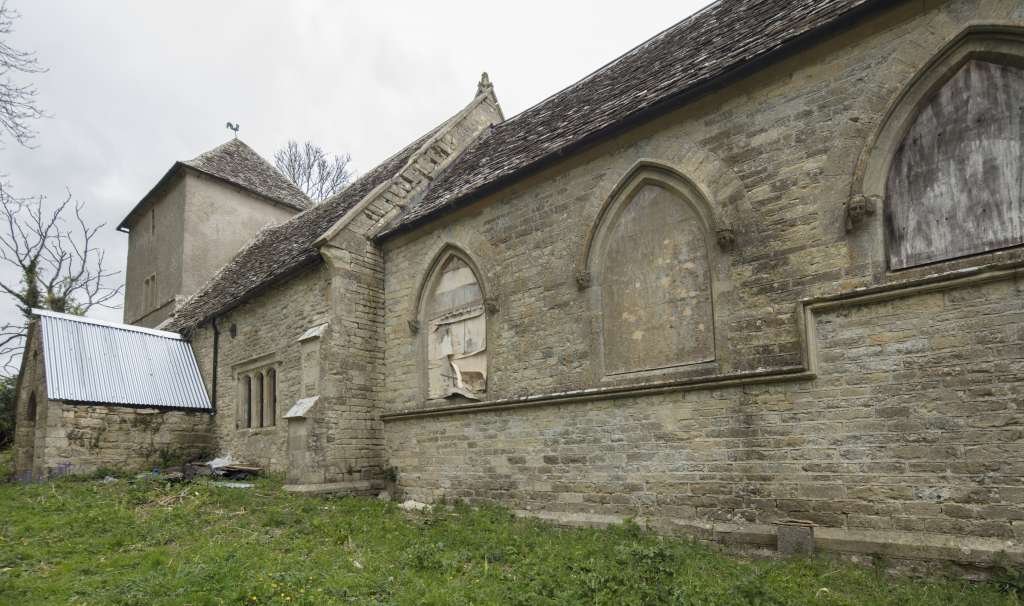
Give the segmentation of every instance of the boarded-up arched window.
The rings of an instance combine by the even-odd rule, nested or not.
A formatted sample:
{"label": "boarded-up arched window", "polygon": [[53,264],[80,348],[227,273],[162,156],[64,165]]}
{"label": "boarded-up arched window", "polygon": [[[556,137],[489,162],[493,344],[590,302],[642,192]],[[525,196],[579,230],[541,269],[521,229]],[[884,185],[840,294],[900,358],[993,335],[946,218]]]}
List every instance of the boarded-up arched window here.
{"label": "boarded-up arched window", "polygon": [[486,315],[482,291],[476,274],[465,260],[454,254],[449,254],[440,264],[428,283],[429,287],[424,313],[426,322],[428,398],[442,398],[457,395],[479,399],[486,390],[487,364],[486,341]]}
{"label": "boarded-up arched window", "polygon": [[704,224],[693,203],[675,191],[654,183],[644,183],[630,192],[614,209],[605,237],[598,285],[600,290],[603,353],[605,374],[611,374],[660,369],[715,360],[715,353],[709,256]]}
{"label": "boarded-up arched window", "polygon": [[893,157],[886,185],[886,220],[889,261],[891,269],[900,269],[979,253],[1024,243],[1024,211],[1022,157],[1024,140],[1024,69],[980,60],[969,60],[927,101],[916,117]]}

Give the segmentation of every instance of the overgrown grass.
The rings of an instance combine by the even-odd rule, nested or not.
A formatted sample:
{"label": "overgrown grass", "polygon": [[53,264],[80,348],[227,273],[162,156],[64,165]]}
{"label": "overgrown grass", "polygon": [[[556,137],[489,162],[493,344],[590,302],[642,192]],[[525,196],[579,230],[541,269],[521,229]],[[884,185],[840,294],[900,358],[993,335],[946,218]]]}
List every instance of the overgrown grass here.
{"label": "overgrown grass", "polygon": [[0,604],[182,605],[253,604],[468,604],[535,605],[574,604],[638,605],[645,604],[725,605],[855,604],[878,605],[1020,605],[1016,596],[992,584],[894,579],[872,569],[839,564],[825,560],[748,561],[718,553],[689,541],[660,539],[631,525],[605,530],[561,530],[537,521],[514,519],[505,509],[457,507],[432,513],[406,514],[393,505],[370,499],[332,499],[286,495],[274,479],[260,480],[254,489],[230,489],[203,482],[180,485],[122,479],[108,484],[93,480],[61,480],[42,485],[0,485]]}

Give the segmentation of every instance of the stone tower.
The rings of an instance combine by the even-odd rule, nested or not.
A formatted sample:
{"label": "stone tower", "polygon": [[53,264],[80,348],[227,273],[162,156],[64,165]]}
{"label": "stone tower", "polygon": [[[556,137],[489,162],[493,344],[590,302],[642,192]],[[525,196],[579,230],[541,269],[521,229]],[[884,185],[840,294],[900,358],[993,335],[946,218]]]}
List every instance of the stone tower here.
{"label": "stone tower", "polygon": [[240,139],[233,139],[191,160],[176,162],[120,223],[118,230],[129,234],[124,311],[124,322],[155,328],[169,318],[179,304],[197,290],[265,226],[279,223],[313,205],[306,195]]}

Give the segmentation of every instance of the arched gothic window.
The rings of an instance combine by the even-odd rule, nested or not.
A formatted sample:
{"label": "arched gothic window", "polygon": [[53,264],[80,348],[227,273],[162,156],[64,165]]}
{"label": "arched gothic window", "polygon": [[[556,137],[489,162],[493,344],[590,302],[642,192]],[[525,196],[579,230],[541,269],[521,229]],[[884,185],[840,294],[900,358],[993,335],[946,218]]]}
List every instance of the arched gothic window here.
{"label": "arched gothic window", "polygon": [[706,221],[683,187],[669,186],[670,178],[661,181],[659,171],[649,171],[653,176],[640,176],[614,198],[603,217],[596,246],[596,291],[600,300],[604,375],[664,369],[715,360],[715,344],[710,265]]}
{"label": "arched gothic window", "polygon": [[966,61],[926,102],[914,118],[893,157],[887,178],[885,207],[889,263],[891,269],[900,269],[979,253],[1024,243],[1024,94],[1024,69],[973,58]]}
{"label": "arched gothic window", "polygon": [[449,253],[439,264],[429,281],[423,314],[427,344],[427,385],[429,398],[442,398],[460,395],[479,400],[487,389],[486,314],[483,293],[478,278],[469,263],[459,255]]}

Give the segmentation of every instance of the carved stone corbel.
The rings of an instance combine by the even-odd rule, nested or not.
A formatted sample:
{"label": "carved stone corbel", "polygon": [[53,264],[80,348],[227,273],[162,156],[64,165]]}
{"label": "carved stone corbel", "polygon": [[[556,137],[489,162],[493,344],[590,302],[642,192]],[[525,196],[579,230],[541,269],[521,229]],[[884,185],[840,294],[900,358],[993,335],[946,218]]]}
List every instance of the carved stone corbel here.
{"label": "carved stone corbel", "polygon": [[721,227],[716,232],[716,240],[721,250],[725,251],[729,251],[733,249],[735,245],[736,236],[734,230],[729,227]]}
{"label": "carved stone corbel", "polygon": [[499,301],[497,296],[489,296],[484,299],[484,307],[486,312],[490,314],[498,313],[499,309]]}
{"label": "carved stone corbel", "polygon": [[418,334],[420,327],[420,321],[415,319],[411,319],[406,321],[411,334]]}
{"label": "carved stone corbel", "polygon": [[576,273],[575,278],[576,283],[579,290],[585,290],[589,288],[592,283],[592,274],[588,271],[580,271]]}
{"label": "carved stone corbel", "polygon": [[845,204],[845,229],[847,233],[851,232],[855,229],[865,220],[867,216],[875,214],[877,206],[878,196],[867,196],[862,194],[858,194],[851,197]]}

